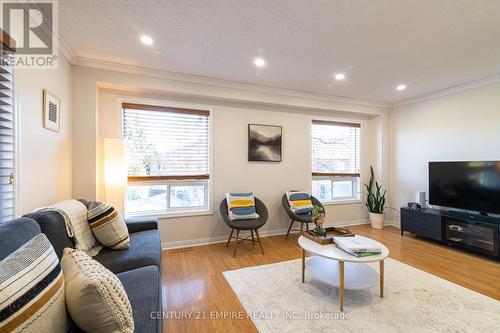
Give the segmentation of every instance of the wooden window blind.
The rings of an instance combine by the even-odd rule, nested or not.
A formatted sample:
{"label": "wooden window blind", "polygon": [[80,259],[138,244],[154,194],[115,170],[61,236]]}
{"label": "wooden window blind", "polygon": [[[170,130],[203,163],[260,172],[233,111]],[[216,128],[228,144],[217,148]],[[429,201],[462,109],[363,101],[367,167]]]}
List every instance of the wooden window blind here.
{"label": "wooden window blind", "polygon": [[128,103],[123,103],[122,105],[123,109],[135,110],[148,111],[167,112],[171,113],[190,114],[205,116],[209,117],[209,111],[205,110],[190,109],[184,108],[169,107],[163,106],[148,105],[144,104]]}
{"label": "wooden window blind", "polygon": [[312,120],[312,176],[319,176],[360,177],[361,125],[356,123],[335,122],[319,120]]}
{"label": "wooden window blind", "polygon": [[209,111],[127,103],[123,103],[123,131],[127,149],[128,177],[129,181],[209,179]]}
{"label": "wooden window blind", "polygon": [[15,41],[3,31],[0,28],[0,43],[1,47],[0,51],[1,55],[0,60],[0,222],[11,220],[14,216],[14,187],[13,183],[14,171],[14,137],[15,133],[14,120],[13,79],[13,69],[4,60],[5,57],[13,53],[15,49]]}

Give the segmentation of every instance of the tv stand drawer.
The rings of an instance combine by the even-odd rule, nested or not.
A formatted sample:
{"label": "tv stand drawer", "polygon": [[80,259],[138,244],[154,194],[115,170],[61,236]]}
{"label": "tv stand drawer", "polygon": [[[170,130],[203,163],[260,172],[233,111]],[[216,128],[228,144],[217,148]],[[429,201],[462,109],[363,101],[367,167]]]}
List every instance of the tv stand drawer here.
{"label": "tv stand drawer", "polygon": [[424,212],[425,211],[415,211],[407,209],[401,209],[401,231],[407,231],[416,235],[432,239],[439,241],[442,241],[442,217],[438,215]]}

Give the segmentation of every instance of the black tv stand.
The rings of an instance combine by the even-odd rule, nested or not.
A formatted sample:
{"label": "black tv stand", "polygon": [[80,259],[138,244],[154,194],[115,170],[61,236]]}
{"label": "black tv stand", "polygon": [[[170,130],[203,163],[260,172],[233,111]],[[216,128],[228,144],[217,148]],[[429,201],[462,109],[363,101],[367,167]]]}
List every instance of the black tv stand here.
{"label": "black tv stand", "polygon": [[458,248],[486,255],[500,259],[500,218],[486,215],[477,214],[473,214],[461,211],[443,211],[432,209],[411,210],[407,208],[401,208],[401,236],[405,230],[418,236],[434,240]]}

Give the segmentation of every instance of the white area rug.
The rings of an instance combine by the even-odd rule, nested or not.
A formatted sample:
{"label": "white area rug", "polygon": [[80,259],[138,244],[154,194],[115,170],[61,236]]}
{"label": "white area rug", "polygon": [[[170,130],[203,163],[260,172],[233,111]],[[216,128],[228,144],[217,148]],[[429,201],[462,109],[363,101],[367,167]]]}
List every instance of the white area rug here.
{"label": "white area rug", "polygon": [[[257,328],[261,333],[282,332],[375,332],[379,333],[396,332],[500,332],[500,302],[394,260],[385,259],[385,294],[383,299],[379,297],[379,285],[367,290],[345,291],[344,318],[339,311],[339,292],[337,288],[312,280],[306,272],[306,284],[301,283],[301,260],[296,260],[224,272],[225,277]],[[371,264],[378,272],[378,263]]]}

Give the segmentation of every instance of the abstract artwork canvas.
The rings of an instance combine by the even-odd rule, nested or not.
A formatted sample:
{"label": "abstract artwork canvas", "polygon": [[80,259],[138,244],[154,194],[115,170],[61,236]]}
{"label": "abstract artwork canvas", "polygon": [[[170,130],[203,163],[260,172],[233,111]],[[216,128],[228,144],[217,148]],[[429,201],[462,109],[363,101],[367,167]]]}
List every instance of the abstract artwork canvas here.
{"label": "abstract artwork canvas", "polygon": [[280,162],[282,159],[282,126],[250,124],[248,126],[248,161]]}

